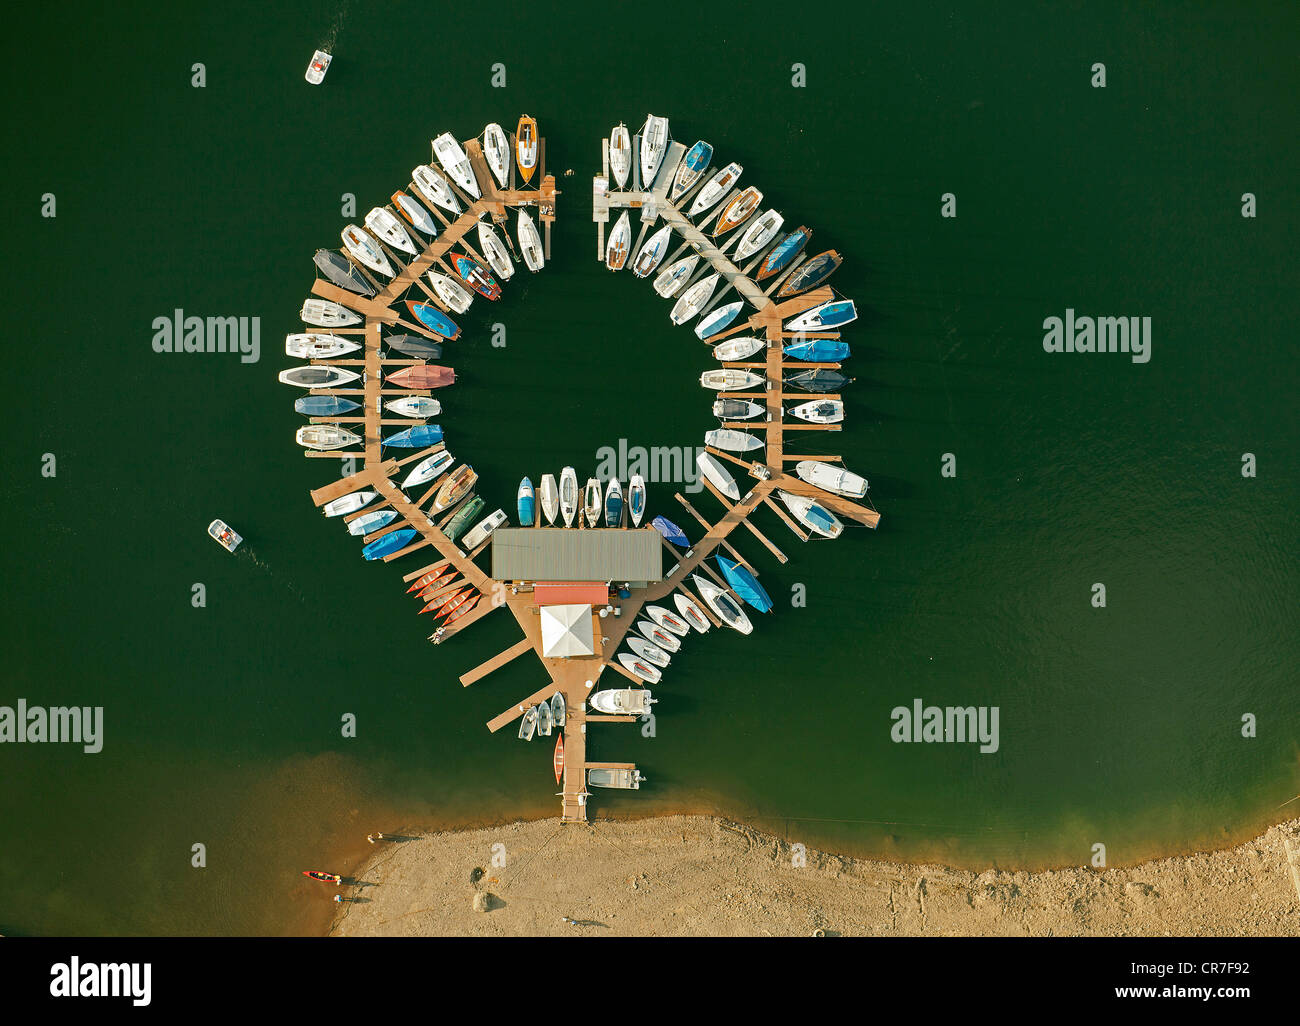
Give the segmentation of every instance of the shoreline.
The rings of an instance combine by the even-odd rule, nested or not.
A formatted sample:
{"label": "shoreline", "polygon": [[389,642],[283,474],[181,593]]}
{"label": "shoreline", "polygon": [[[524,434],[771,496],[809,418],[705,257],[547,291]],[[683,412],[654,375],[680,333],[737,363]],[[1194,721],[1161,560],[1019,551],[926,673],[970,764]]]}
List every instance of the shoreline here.
{"label": "shoreline", "polygon": [[[1034,870],[975,869],[847,856],[791,844],[778,836],[716,815],[674,814],[561,826],[554,818],[429,832],[408,828],[394,833],[404,840],[377,843],[353,868],[342,894],[358,900],[330,906],[320,936],[516,936],[584,934],[594,936],[806,936],[815,931],[846,935],[1000,935],[1005,936],[1228,935],[1300,936],[1300,819],[1283,820],[1249,840],[1211,851],[1153,858],[1128,866]],[[1287,866],[1287,843],[1296,868]]]}

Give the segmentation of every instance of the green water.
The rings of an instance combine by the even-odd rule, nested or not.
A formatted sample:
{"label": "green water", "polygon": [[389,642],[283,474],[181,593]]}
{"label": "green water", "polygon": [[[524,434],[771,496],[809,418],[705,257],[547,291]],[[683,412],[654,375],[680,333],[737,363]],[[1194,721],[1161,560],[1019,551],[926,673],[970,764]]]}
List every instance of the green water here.
{"label": "green water", "polygon": [[[323,899],[299,878],[376,829],[557,814],[548,748],[486,733],[484,722],[544,682],[530,656],[466,690],[456,676],[517,639],[504,614],[433,650],[394,567],[362,563],[356,542],[313,510],[306,491],[331,479],[330,462],[301,458],[280,345],[313,278],[312,251],[338,242],[341,193],[355,193],[361,214],[403,185],[434,134],[537,115],[563,195],[546,272],[517,276],[498,305],[476,302],[450,355],[460,381],[442,395],[450,448],[475,463],[488,502],[510,508],[515,482],[572,464],[585,477],[601,444],[695,446],[712,421],[696,376],[710,364],[692,331],[673,328],[647,285],[597,264],[588,188],[611,124],[667,113],[678,140],[708,139],[795,224],[846,255],[834,285],[857,302],[846,431],[800,437],[790,450],[837,453],[871,480],[883,526],[803,546],[767,511],[756,521],[792,558],[783,567],[743,531],[736,540],[779,603],[750,639],[716,630],[687,644],[661,688],[655,738],[623,726],[594,730],[593,757],[636,761],[651,782],[639,794],[594,802],[597,815],[717,809],[830,849],[986,865],[1082,864],[1102,842],[1111,864],[1250,836],[1300,790],[1297,616],[1295,353],[1296,9],[1179,5],[1177,16],[1112,3],[1027,15],[967,5],[820,19],[782,4],[747,16],[676,2],[624,17],[611,6],[527,11],[517,27],[501,7],[366,6],[319,3],[294,10],[225,4],[196,12],[99,10],[72,20],[29,6],[12,22],[6,76],[8,349],[5,664],[0,704],[105,706],[105,750],[93,756],[67,745],[0,745],[0,933],[273,932],[303,927]],[[153,353],[150,322],[179,306],[189,314],[262,317],[262,360]],[[1041,322],[1066,311],[1153,318],[1152,360],[1043,353]],[[998,706],[1001,748],[890,742],[890,710],[919,697],[932,704]],[[301,80],[311,50],[332,36],[336,62],[319,90]],[[228,519],[248,540],[232,559],[204,535],[212,516]],[[649,508],[688,525],[664,483]],[[493,320],[509,325],[505,349],[488,344]],[[339,738],[342,714],[359,717],[358,739]],[[1241,218],[1241,193],[1258,196],[1258,218]],[[57,219],[38,216],[43,193],[57,195]],[[1107,88],[1089,86],[1093,62],[1106,62]],[[506,63],[507,88],[488,87],[495,61]],[[192,844],[207,845],[207,869],[190,868]],[[943,193],[957,195],[957,218],[939,217]],[[207,88],[190,87],[193,62],[206,63]],[[789,608],[793,585],[807,585],[807,608]],[[207,608],[190,606],[193,583],[206,584]],[[806,64],[807,87],[791,87],[792,63]],[[1241,477],[1244,452],[1258,457],[1258,477]],[[942,454],[956,454],[957,477],[940,476]],[[1258,737],[1240,736],[1244,713],[1258,717]],[[41,476],[42,453],[56,454],[57,477]],[[1106,584],[1107,607],[1091,607],[1093,583]]]}

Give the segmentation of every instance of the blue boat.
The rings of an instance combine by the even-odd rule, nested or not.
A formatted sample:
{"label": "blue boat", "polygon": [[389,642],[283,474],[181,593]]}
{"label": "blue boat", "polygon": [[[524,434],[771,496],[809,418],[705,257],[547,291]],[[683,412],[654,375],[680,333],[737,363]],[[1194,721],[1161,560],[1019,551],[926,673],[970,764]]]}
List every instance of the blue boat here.
{"label": "blue boat", "polygon": [[688,539],[680,528],[664,516],[658,516],[652,520],[652,525],[669,542],[683,548],[689,548],[690,544]]}
{"label": "blue boat", "polygon": [[699,173],[706,169],[713,154],[713,147],[708,142],[701,140],[695,143],[688,151],[685,157],[685,163],[690,170]]}
{"label": "blue boat", "polygon": [[784,270],[811,239],[812,231],[804,225],[787,234],[772,248],[758,270],[755,281],[761,281]]}
{"label": "blue boat", "polygon": [[397,433],[383,440],[382,445],[403,448],[420,448],[430,446],[443,440],[443,430],[439,424],[415,426]]}
{"label": "blue boat", "polygon": [[362,551],[363,557],[367,560],[379,559],[398,551],[410,543],[416,536],[416,530],[406,528],[389,533],[365,546]]}
{"label": "blue boat", "polygon": [[832,300],[805,312],[786,323],[785,330],[797,332],[804,331],[814,332],[838,327],[856,320],[857,316],[855,304],[850,300]]}
{"label": "blue boat", "polygon": [[783,352],[786,357],[805,362],[839,362],[851,356],[849,344],[841,340],[816,339],[792,344],[784,347]]}
{"label": "blue boat", "polygon": [[774,603],[749,570],[719,554],[715,559],[723,574],[732,588],[747,604],[761,612],[770,612]]}
{"label": "blue boat", "polygon": [[309,395],[296,400],[294,406],[296,412],[309,416],[337,416],[360,408],[360,403],[334,396],[318,395]]}
{"label": "blue boat", "polygon": [[535,514],[535,492],[530,478],[526,477],[520,483],[517,493],[517,509],[520,526],[526,527],[533,526]]}
{"label": "blue boat", "polygon": [[454,340],[459,337],[460,329],[453,321],[431,304],[407,300],[406,305],[412,315],[428,328],[445,338]]}
{"label": "blue boat", "polygon": [[618,527],[621,521],[624,502],[620,482],[616,478],[610,480],[607,486],[605,496],[605,523],[608,528]]}

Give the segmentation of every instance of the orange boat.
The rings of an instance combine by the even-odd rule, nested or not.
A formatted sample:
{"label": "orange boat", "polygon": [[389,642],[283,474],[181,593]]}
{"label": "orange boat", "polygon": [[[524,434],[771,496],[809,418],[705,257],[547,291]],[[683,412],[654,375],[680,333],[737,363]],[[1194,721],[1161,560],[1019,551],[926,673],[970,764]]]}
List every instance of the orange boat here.
{"label": "orange boat", "polygon": [[731,200],[724,208],[719,216],[716,226],[710,234],[716,237],[739,226],[749,217],[762,201],[763,193],[755,187],[750,186]]}
{"label": "orange boat", "polygon": [[562,730],[558,736],[553,759],[554,770],[557,784],[561,783],[564,766],[564,736]]}
{"label": "orange boat", "polygon": [[463,595],[467,591],[467,586],[463,585],[433,599],[421,610],[421,614],[425,612],[433,612],[435,619],[439,616],[446,606],[459,596]]}
{"label": "orange boat", "polygon": [[440,365],[411,365],[386,377],[385,381],[389,385],[418,390],[433,389],[452,385],[455,380],[454,368]]}
{"label": "orange boat", "polygon": [[461,616],[472,610],[477,603],[480,596],[476,593],[471,592],[463,594],[454,602],[450,604],[437,616],[445,616],[442,626],[445,627],[449,625]]}
{"label": "orange boat", "polygon": [[454,573],[443,576],[422,590],[418,596],[422,599],[430,599],[443,592],[454,583],[459,575]]}
{"label": "orange boat", "polygon": [[524,183],[529,184],[537,166],[538,154],[538,144],[537,125],[534,118],[525,115],[520,117],[517,127],[515,143],[517,165]]}
{"label": "orange boat", "polygon": [[306,871],[302,871],[302,875],[322,882],[333,883],[337,885],[341,884],[342,879],[339,875],[316,870],[310,870]]}
{"label": "orange boat", "polygon": [[435,497],[432,508],[432,512],[440,512],[449,508],[466,495],[477,481],[477,473],[467,464],[463,464],[450,474]]}
{"label": "orange boat", "polygon": [[408,593],[413,593],[426,588],[441,577],[446,575],[450,570],[449,566],[436,571],[432,571],[419,578],[408,587]]}

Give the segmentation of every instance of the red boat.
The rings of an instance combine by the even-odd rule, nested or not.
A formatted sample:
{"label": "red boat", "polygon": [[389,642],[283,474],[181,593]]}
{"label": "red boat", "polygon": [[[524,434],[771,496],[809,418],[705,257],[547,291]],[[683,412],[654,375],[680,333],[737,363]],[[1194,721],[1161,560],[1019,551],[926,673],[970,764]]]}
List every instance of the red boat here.
{"label": "red boat", "polygon": [[450,602],[439,613],[435,614],[435,619],[444,616],[449,617],[442,623],[445,627],[464,612],[468,612],[477,596],[471,588],[459,593],[454,601]]}
{"label": "red boat", "polygon": [[562,730],[558,736],[553,759],[554,770],[557,784],[561,783],[564,766],[564,736]]}
{"label": "red boat", "polygon": [[470,256],[458,253],[452,255],[452,265],[462,280],[477,292],[490,300],[497,300],[501,295],[501,288],[488,270]]}
{"label": "red boat", "polygon": [[408,593],[413,593],[426,588],[431,584],[449,572],[450,567],[445,567],[440,570],[430,572],[419,578],[408,587]]}
{"label": "red boat", "polygon": [[441,575],[420,591],[419,597],[426,600],[433,597],[451,584],[458,576],[457,572],[451,571]]}
{"label": "red boat", "polygon": [[433,612],[435,620],[440,615],[444,607],[454,599],[466,592],[468,586],[460,586],[444,594],[431,599],[421,612]]}
{"label": "red boat", "polygon": [[395,373],[387,376],[385,380],[388,385],[418,390],[439,388],[451,385],[455,380],[454,368],[440,365],[431,366],[420,364],[406,367]]}
{"label": "red boat", "polygon": [[341,884],[342,880],[341,876],[322,871],[312,870],[307,871],[302,871],[302,875],[322,882],[333,883],[337,885]]}

